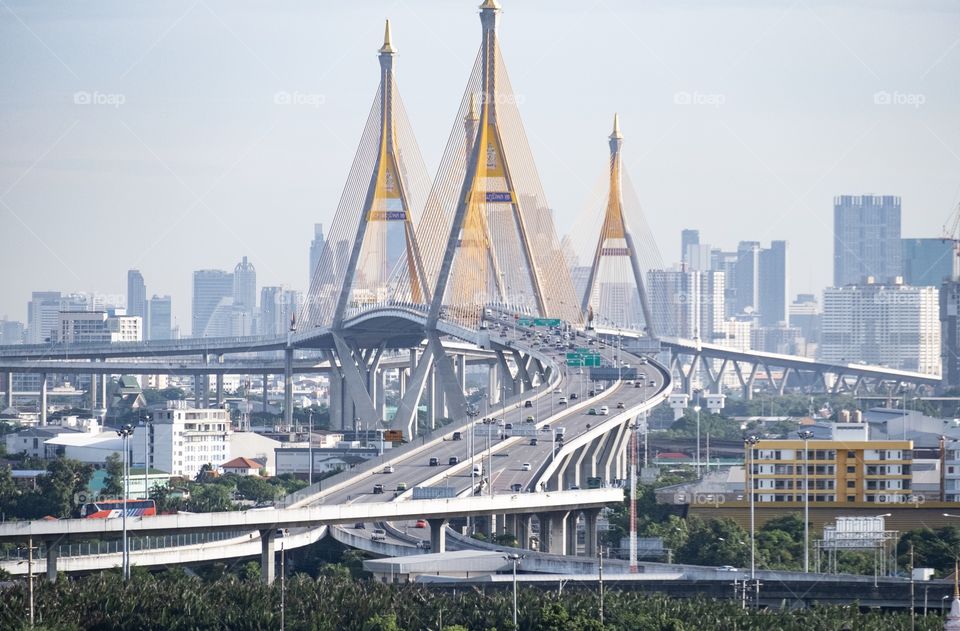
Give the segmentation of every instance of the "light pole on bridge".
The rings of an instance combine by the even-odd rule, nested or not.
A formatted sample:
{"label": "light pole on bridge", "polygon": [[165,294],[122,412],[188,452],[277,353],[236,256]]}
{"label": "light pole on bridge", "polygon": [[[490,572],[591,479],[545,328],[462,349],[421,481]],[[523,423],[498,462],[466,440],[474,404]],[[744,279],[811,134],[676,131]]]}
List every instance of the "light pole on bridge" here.
{"label": "light pole on bridge", "polygon": [[125,424],[117,431],[117,435],[122,438],[123,450],[123,477],[124,495],[122,503],[122,571],[123,579],[126,583],[130,578],[130,565],[128,541],[127,526],[127,501],[129,493],[129,439],[132,435],[134,431],[133,425]]}

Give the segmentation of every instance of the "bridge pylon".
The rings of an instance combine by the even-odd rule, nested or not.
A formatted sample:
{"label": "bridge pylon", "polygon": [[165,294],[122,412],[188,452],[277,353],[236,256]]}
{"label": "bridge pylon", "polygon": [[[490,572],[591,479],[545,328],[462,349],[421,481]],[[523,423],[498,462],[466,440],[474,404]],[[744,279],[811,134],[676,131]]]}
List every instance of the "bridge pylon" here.
{"label": "bridge pylon", "polygon": [[380,71],[379,87],[311,285],[307,301],[300,315],[298,329],[328,326],[338,330],[344,319],[370,309],[397,304],[425,308],[429,303],[430,291],[423,260],[416,236],[416,213],[423,207],[428,183],[426,170],[402,103],[394,74],[394,59],[397,52],[392,43],[390,23],[387,19],[383,44],[378,52]]}
{"label": "bridge pylon", "polygon": [[487,0],[480,7],[482,41],[438,174],[430,193],[419,232],[431,277],[436,279],[427,327],[431,329],[441,317],[476,329],[486,307],[492,305],[522,313],[580,321],[580,310],[546,201],[536,170],[498,44],[499,2]]}
{"label": "bridge pylon", "polygon": [[636,244],[624,211],[622,150],[623,140],[619,124],[619,117],[615,113],[612,133],[609,137],[610,158],[609,165],[609,184],[603,220],[580,307],[585,313],[590,310],[606,322],[632,329],[641,319],[643,329],[650,338],[655,337],[655,331]]}

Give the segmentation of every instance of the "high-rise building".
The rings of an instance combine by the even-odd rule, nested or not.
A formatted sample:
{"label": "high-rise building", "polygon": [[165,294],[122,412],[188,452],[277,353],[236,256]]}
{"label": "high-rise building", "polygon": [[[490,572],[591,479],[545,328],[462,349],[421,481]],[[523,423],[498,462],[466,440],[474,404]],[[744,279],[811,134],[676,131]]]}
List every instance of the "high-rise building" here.
{"label": "high-rise building", "polygon": [[856,196],[845,195],[834,198],[834,287],[863,282],[870,276],[878,283],[893,283],[897,277],[902,276],[901,213],[901,199],[895,196]]}
{"label": "high-rise building", "polygon": [[953,242],[939,238],[920,238],[916,239],[902,239],[903,278],[905,284],[916,286],[934,286],[938,287],[946,280],[957,278],[960,274],[959,258],[955,255]]}
{"label": "high-rise building", "polygon": [[258,333],[262,335],[280,335],[283,331],[280,311],[283,289],[277,286],[266,286],[261,289],[260,302],[260,312]]}
{"label": "high-rise building", "polygon": [[821,334],[821,316],[820,307],[814,294],[798,294],[795,300],[790,306],[790,323],[799,329],[803,338],[802,349],[798,348],[798,354],[810,357],[815,357]]}
{"label": "high-rise building", "polygon": [[699,230],[695,229],[683,229],[681,232],[681,262],[687,264],[688,251],[691,246],[699,245],[700,239]]}
{"label": "high-rise building", "polygon": [[821,342],[819,352],[820,360],[836,363],[864,363],[936,375],[940,374],[941,330],[940,326],[937,289],[932,287],[913,287],[900,284],[869,283],[824,289]]}
{"label": "high-rise building", "polygon": [[28,321],[27,344],[40,344],[55,339],[59,324],[59,313],[61,309],[61,293],[57,291],[45,291],[41,292],[33,292],[31,300],[28,304]]}
{"label": "high-rise building", "polygon": [[249,263],[245,255],[241,262],[236,265],[233,276],[233,301],[235,306],[248,310],[252,313],[256,308],[256,291],[257,287],[256,280],[256,271],[252,263]]}
{"label": "high-rise building", "polygon": [[702,272],[679,269],[650,270],[647,275],[647,288],[650,298],[653,322],[660,335],[713,341],[724,318],[724,274],[710,271]]}
{"label": "high-rise building", "polygon": [[755,314],[759,312],[760,300],[759,294],[760,286],[760,257],[761,247],[758,241],[741,241],[738,245],[736,262],[732,280],[730,279],[734,286],[734,315],[748,314]]}
{"label": "high-rise building", "polygon": [[759,288],[758,292],[760,324],[769,327],[789,324],[788,272],[787,261],[787,242],[774,240],[769,249],[761,249],[759,256]]}
{"label": "high-rise building", "polygon": [[943,283],[939,289],[939,299],[944,379],[947,386],[952,387],[960,386],[960,281],[953,280]]}
{"label": "high-rise building", "polygon": [[147,297],[144,279],[140,271],[134,269],[128,271],[127,280],[127,297],[126,314],[133,316],[139,316],[144,324],[144,331],[148,331],[147,318],[148,314],[147,305]]}
{"label": "high-rise building", "polygon": [[314,228],[314,238],[311,240],[309,254],[309,268],[308,279],[311,287],[313,286],[318,272],[318,268],[325,245],[325,240],[322,223],[315,223]]}
{"label": "high-rise building", "polygon": [[153,411],[153,422],[136,426],[130,441],[133,462],[140,464],[147,463],[152,468],[178,476],[194,478],[207,463],[214,468],[230,459],[229,437],[231,433],[229,412],[221,409],[188,409],[183,401],[170,401],[167,409]]}
{"label": "high-rise building", "polygon": [[[231,328],[231,318],[224,315],[224,311],[232,312],[234,283],[232,274],[222,270],[197,270],[193,276],[192,323],[191,333],[193,337],[214,337],[222,335],[228,335]],[[213,318],[215,311],[219,314],[217,318]],[[212,319],[214,325],[210,327]]]}
{"label": "high-rise building", "polygon": [[16,345],[24,343],[25,335],[25,328],[22,322],[7,320],[0,320],[0,344],[5,345]]}
{"label": "high-rise building", "polygon": [[170,295],[162,296],[154,295],[149,302],[148,339],[153,340],[166,340],[171,339],[172,329],[172,301]]}

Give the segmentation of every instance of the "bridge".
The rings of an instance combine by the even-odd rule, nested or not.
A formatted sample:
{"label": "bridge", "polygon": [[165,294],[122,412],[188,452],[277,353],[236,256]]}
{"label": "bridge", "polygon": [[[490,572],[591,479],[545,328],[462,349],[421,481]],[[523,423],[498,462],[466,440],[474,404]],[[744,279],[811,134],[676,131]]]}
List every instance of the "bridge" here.
{"label": "bridge", "polygon": [[[579,490],[587,479],[623,480],[637,421],[671,393],[675,374],[689,391],[699,363],[716,389],[731,368],[750,397],[762,367],[772,387],[782,392],[792,374],[837,391],[869,383],[936,385],[933,377],[878,367],[825,365],[803,358],[742,351],[659,336],[645,289],[643,258],[651,246],[642,226],[635,232],[629,214],[629,184],[622,166],[623,137],[617,118],[609,139],[609,183],[603,217],[585,293],[577,295],[528,144],[498,41],[499,3],[485,0],[480,8],[482,42],[433,185],[429,182],[398,88],[389,22],[379,54],[379,85],[305,303],[285,336],[209,338],[130,344],[58,344],[0,347],[0,374],[41,374],[41,423],[46,422],[46,375],[64,372],[96,375],[165,373],[194,375],[205,400],[209,375],[217,377],[217,400],[221,399],[223,374],[284,374],[285,422],[292,426],[294,373],[324,372],[330,380],[331,428],[350,427],[358,417],[368,427],[402,430],[409,444],[289,498],[278,509],[144,518],[127,525],[139,537],[170,537],[193,533],[232,533],[216,546],[215,558],[249,556],[252,537],[259,539],[265,580],[272,580],[276,529],[292,529],[291,545],[305,545],[348,524],[428,518],[432,550],[444,550],[446,519],[465,517],[478,520],[489,533],[509,532],[529,546],[535,516],[542,553],[576,554],[576,525],[585,524],[585,557],[596,554],[596,520],[603,505],[623,500],[620,489]],[[59,547],[74,541],[116,537],[117,521],[55,520],[0,524],[0,541],[44,541],[48,576],[55,577]],[[468,361],[488,369],[487,424],[464,396]],[[415,501],[399,487],[394,502],[372,492],[373,483],[452,488],[457,498]],[[141,561],[212,558],[184,550],[191,543],[144,551]],[[392,418],[385,413],[384,372],[397,371],[401,402]],[[584,347],[600,366],[568,366],[566,352]],[[421,405],[453,421],[443,428],[417,422]],[[91,561],[70,560],[73,567],[107,567],[117,561],[109,553]],[[516,415],[510,435],[495,425],[498,405],[503,422]],[[589,332],[595,315],[620,326]],[[629,337],[637,348],[616,348],[613,337]],[[663,363],[650,355],[663,347],[673,356]],[[389,542],[414,551],[411,541],[396,537]],[[431,467],[430,458],[457,463]],[[483,462],[482,484],[472,473]]]}

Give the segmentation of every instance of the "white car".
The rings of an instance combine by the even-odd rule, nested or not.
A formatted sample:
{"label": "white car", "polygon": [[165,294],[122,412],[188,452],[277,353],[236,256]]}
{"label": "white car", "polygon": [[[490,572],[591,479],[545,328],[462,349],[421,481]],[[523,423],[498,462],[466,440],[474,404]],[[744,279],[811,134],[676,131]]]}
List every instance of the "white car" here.
{"label": "white car", "polygon": [[521,466],[521,471],[531,471],[531,464],[529,463],[523,463]]}
{"label": "white car", "polygon": [[567,399],[565,396],[561,396],[558,402],[559,405],[566,405],[567,403]]}
{"label": "white car", "polygon": [[609,414],[609,410],[608,406],[601,406],[599,410],[599,414],[602,415],[607,415]]}
{"label": "white car", "polygon": [[562,394],[562,389],[560,388],[556,388],[553,393],[558,395]]}
{"label": "white car", "polygon": [[385,530],[381,529],[373,529],[371,535],[371,541],[386,541],[386,534]]}
{"label": "white car", "polygon": [[383,469],[383,473],[386,474],[391,474],[395,472],[394,466],[390,465],[386,465]]}

